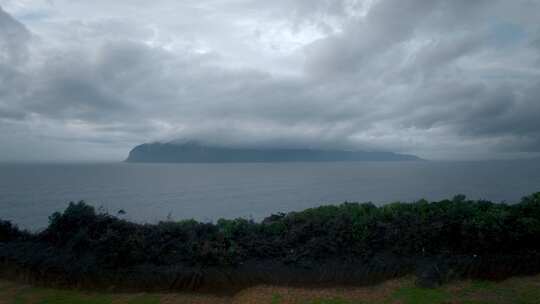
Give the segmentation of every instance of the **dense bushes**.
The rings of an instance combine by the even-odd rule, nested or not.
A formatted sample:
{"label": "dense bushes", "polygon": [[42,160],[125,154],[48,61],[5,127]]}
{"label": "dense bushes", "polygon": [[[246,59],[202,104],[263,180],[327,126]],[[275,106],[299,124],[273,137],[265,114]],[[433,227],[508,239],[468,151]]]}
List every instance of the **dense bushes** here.
{"label": "dense bushes", "polygon": [[21,238],[27,234],[26,232],[21,231],[15,226],[10,222],[0,220],[0,243],[13,241]]}
{"label": "dense bushes", "polygon": [[[167,274],[176,283],[180,274],[191,273],[190,280],[203,284],[200,273],[208,269],[221,269],[233,272],[249,265],[272,263],[272,269],[305,269],[318,272],[325,270],[320,265],[367,265],[363,275],[371,275],[375,272],[387,272],[391,275],[398,275],[411,270],[411,261],[446,261],[461,273],[476,275],[491,273],[495,269],[502,269],[499,261],[514,261],[503,271],[508,273],[540,271],[540,193],[536,193],[513,205],[468,200],[463,196],[437,202],[393,203],[378,207],[372,204],[345,203],[338,206],[325,206],[287,214],[273,215],[258,223],[244,219],[220,220],[216,223],[201,223],[191,220],[178,222],[166,221],[155,225],[131,223],[107,214],[97,213],[94,208],[84,203],[71,203],[63,213],[56,213],[51,216],[48,228],[40,233],[32,234],[22,232],[8,222],[0,222],[0,261],[17,269],[43,274],[55,273],[72,281],[118,273],[130,270],[133,281],[144,272],[158,276]],[[397,269],[387,269],[390,264]]]}

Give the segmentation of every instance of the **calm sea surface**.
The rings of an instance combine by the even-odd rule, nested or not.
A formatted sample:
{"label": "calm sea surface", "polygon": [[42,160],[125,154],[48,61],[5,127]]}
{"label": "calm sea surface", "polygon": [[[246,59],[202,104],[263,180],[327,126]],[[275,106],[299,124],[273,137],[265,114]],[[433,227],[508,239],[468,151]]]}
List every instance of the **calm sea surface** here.
{"label": "calm sea surface", "polygon": [[497,162],[351,162],[315,163],[204,164],[0,164],[0,219],[13,221],[23,228],[40,229],[46,226],[50,214],[64,209],[70,201],[84,200],[113,214],[122,209],[128,212],[124,217],[130,220],[154,223],[168,218],[179,219],[193,218],[204,221],[212,221],[222,217],[227,218],[244,217],[259,220],[273,213],[303,209],[324,204],[333,204],[348,201],[371,201],[377,204],[400,200],[411,201],[423,198],[434,200],[448,198],[461,192],[471,198],[513,202],[525,195],[540,191],[540,161],[501,161]]}

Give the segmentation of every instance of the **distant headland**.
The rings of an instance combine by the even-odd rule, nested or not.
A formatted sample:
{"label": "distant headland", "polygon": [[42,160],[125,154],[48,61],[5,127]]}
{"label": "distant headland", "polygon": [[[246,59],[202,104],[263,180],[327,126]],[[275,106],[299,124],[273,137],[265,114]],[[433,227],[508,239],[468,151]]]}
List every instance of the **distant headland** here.
{"label": "distant headland", "polygon": [[186,143],[150,143],[137,146],[131,150],[125,162],[160,163],[235,163],[258,162],[325,162],[348,161],[417,161],[421,160],[418,156],[402,154],[390,152],[377,152],[334,150],[326,150],[294,148],[245,148],[225,147],[206,145],[196,142],[188,142]]}

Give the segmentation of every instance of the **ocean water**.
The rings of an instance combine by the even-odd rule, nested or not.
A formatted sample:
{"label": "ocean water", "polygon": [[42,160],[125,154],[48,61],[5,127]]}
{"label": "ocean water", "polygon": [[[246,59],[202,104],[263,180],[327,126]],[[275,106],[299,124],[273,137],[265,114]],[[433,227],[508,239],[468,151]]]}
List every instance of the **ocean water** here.
{"label": "ocean water", "polygon": [[486,199],[497,201],[517,202],[522,196],[540,191],[540,161],[440,162],[353,162],[297,163],[209,164],[132,164],[124,163],[102,164],[0,164],[0,219],[9,220],[24,228],[38,230],[46,227],[49,215],[66,207],[69,202],[83,200],[114,215],[121,209],[127,212],[123,217],[132,221],[154,223],[167,219],[179,220],[192,218],[203,221],[214,221],[219,218],[232,218],[241,217],[259,220],[273,213],[293,211],[326,204],[336,204],[346,201],[371,202],[381,204],[396,201],[412,201],[423,198],[434,200],[450,198],[456,194],[464,194],[473,199]]}

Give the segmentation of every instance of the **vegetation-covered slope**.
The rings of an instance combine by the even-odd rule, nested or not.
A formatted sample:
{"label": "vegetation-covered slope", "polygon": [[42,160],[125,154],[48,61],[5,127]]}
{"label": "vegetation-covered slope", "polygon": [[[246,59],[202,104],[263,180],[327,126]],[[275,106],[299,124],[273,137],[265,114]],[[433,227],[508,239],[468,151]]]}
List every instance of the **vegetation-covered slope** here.
{"label": "vegetation-covered slope", "polygon": [[211,146],[204,145],[194,142],[189,142],[184,144],[168,143],[159,143],[143,144],[136,147],[131,150],[126,161],[131,162],[156,163],[232,163],[255,162],[318,162],[341,161],[409,161],[420,160],[417,156],[400,154],[389,152],[375,152],[353,151],[329,150],[301,149],[267,148],[268,149],[244,148],[238,148]]}
{"label": "vegetation-covered slope", "polygon": [[437,202],[394,203],[379,207],[369,204],[345,203],[338,206],[327,206],[286,214],[272,215],[259,223],[243,219],[220,220],[216,223],[200,223],[192,220],[179,222],[162,222],[156,225],[131,223],[108,214],[98,213],[90,206],[83,203],[71,203],[64,212],[52,214],[47,230],[34,234],[21,231],[8,222],[0,222],[0,260],[4,276],[22,276],[45,282],[60,284],[155,289],[188,289],[235,290],[260,283],[305,285],[352,284],[366,283],[416,272],[421,283],[428,285],[459,277],[498,279],[517,274],[532,274],[540,271],[540,192],[512,205],[467,200],[462,196]]}

